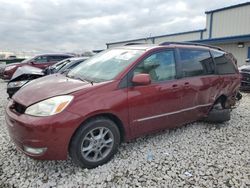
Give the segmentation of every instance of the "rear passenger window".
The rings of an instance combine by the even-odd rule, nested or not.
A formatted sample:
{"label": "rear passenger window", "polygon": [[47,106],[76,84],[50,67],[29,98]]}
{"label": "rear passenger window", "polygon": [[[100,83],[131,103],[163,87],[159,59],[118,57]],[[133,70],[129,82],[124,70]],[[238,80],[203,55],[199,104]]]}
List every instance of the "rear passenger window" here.
{"label": "rear passenger window", "polygon": [[210,54],[209,51],[204,50],[192,49],[179,49],[181,68],[182,77],[187,77],[194,76],[205,75],[214,74],[214,69],[215,71],[214,64],[214,63]]}
{"label": "rear passenger window", "polygon": [[211,50],[212,55],[214,59],[216,65],[216,69],[217,73],[221,75],[226,74],[232,74],[236,73],[236,69],[231,59],[229,58],[231,57],[227,57],[226,53],[219,51]]}
{"label": "rear passenger window", "polygon": [[175,78],[176,74],[175,64],[174,51],[173,51],[167,50],[169,51],[164,51],[158,52],[153,54],[148,57],[137,66],[134,71],[134,75],[142,73],[145,73],[150,75],[152,81],[154,82],[161,81],[170,80]]}

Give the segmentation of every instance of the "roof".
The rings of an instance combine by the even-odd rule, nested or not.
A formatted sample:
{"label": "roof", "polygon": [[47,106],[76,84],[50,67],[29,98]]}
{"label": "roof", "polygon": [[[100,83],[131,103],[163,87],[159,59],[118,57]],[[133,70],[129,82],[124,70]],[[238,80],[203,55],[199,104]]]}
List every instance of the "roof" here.
{"label": "roof", "polygon": [[243,3],[235,5],[225,7],[221,8],[208,11],[204,12],[207,14],[221,11],[231,9],[240,7],[248,5],[250,5],[250,2],[247,2]]}

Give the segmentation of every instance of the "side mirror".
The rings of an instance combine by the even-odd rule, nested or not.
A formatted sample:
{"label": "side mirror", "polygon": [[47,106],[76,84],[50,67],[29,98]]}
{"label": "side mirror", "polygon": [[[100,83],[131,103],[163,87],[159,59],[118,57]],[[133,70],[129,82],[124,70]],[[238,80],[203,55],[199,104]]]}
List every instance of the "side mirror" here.
{"label": "side mirror", "polygon": [[245,62],[250,63],[250,59],[249,58],[245,60],[247,61]]}
{"label": "side mirror", "polygon": [[137,85],[149,85],[151,83],[151,79],[149,74],[136,74],[138,75],[134,75],[132,79],[132,82]]}
{"label": "side mirror", "polygon": [[36,63],[33,61],[31,61],[30,64],[33,65]]}

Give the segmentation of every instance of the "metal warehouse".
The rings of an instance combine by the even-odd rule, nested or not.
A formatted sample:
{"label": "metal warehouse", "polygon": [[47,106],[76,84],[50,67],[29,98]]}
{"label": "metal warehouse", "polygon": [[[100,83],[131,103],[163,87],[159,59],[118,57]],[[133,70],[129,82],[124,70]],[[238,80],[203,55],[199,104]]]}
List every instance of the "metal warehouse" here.
{"label": "metal warehouse", "polygon": [[246,59],[250,57],[250,1],[245,3],[236,5],[213,10],[205,12],[206,16],[206,28],[204,29],[185,32],[151,37],[137,39],[117,42],[107,43],[107,48],[109,48],[124,45],[130,43],[150,43],[157,44],[168,41],[183,42],[183,41],[203,43],[207,44],[214,45],[221,47],[227,51],[233,53],[236,58],[237,58],[239,67],[245,63]]}

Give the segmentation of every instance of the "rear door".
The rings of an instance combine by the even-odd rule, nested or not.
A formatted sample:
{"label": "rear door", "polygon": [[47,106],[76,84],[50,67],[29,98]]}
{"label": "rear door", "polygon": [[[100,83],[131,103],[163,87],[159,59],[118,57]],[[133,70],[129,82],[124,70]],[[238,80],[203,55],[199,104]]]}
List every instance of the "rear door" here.
{"label": "rear door", "polygon": [[181,75],[181,85],[183,86],[184,94],[182,100],[184,116],[185,116],[186,123],[194,121],[205,115],[213,103],[217,88],[220,83],[219,82],[220,79],[219,76],[215,75],[215,66],[211,55],[208,49],[182,48],[178,49],[179,64]]}
{"label": "rear door", "polygon": [[240,81],[238,71],[231,57],[226,53],[222,51],[215,50],[211,50],[216,66],[216,74],[219,75],[220,79],[219,91],[220,91],[218,95],[224,94],[224,95],[228,96],[233,95],[236,90],[238,90],[240,83]]}
{"label": "rear door", "polygon": [[135,68],[129,75],[129,80],[132,80],[133,75],[141,73],[145,73],[150,75],[152,82],[150,85],[142,85],[140,86],[132,85],[131,81],[128,90],[129,117],[132,133],[137,136],[143,134],[148,133],[162,129],[167,128],[175,127],[181,124],[183,120],[177,112],[182,109],[181,98],[183,94],[179,82],[176,78],[175,55],[175,50],[165,50],[163,51],[158,51],[151,54],[135,67]]}

